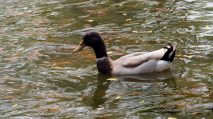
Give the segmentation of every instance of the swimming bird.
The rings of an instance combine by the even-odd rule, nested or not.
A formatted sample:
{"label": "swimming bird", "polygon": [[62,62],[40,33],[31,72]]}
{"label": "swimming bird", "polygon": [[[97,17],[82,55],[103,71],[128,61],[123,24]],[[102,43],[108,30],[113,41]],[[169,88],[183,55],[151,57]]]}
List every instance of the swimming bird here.
{"label": "swimming bird", "polygon": [[73,52],[74,53],[78,52],[85,48],[87,46],[91,47],[94,51],[96,56],[96,60],[97,68],[99,72],[104,74],[119,75],[133,75],[146,73],[157,72],[163,71],[169,69],[173,60],[175,56],[176,48],[170,44],[167,45],[167,46],[157,50],[150,52],[145,53],[143,52],[138,52],[126,55],[119,58],[115,60],[113,60],[108,56],[104,42],[99,33],[95,32],[88,32],[83,36],[83,40],[80,42],[79,46],[74,49]]}

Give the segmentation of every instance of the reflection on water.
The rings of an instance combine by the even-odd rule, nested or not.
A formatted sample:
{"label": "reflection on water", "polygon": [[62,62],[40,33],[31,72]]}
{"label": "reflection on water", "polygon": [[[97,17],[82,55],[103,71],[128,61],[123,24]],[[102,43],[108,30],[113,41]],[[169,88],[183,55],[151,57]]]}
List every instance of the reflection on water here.
{"label": "reflection on water", "polygon": [[[211,0],[154,0],[150,1],[142,0],[104,0],[100,1],[94,0],[60,0],[29,0],[25,1],[21,0],[4,0],[0,2],[0,102],[0,117],[16,117],[20,118],[31,117],[49,117],[70,118],[74,117],[85,118],[93,118],[97,117],[104,118],[166,118],[170,117],[179,118],[212,118],[213,101],[212,60],[212,35],[213,5]],[[172,66],[172,71],[168,71],[159,73],[129,76],[121,76],[117,77],[98,74],[95,64],[95,57],[91,49],[86,49],[82,52],[77,54],[70,53],[76,45],[80,41],[83,34],[91,29],[100,32],[106,43],[109,55],[114,59],[125,54],[141,51],[150,51],[158,49],[169,42],[178,44],[178,49],[176,58]],[[106,80],[112,77],[117,81]]]}
{"label": "reflection on water", "polygon": [[[175,79],[170,71],[167,71],[163,73],[155,73],[155,75],[146,74],[142,75],[135,75],[129,76],[131,75],[121,76],[114,76],[114,78],[118,80],[115,81],[117,81],[121,84],[119,85],[124,85],[121,83],[142,83],[140,84],[147,83],[152,83],[159,82],[164,83],[165,86],[171,88],[176,88],[176,86]],[[114,83],[110,80],[107,79],[109,79],[113,77],[113,76],[106,75],[102,74],[99,73],[97,76],[97,80],[98,82],[97,87],[92,95],[92,104],[90,104],[94,107],[92,108],[96,108],[101,107],[102,103],[103,105],[106,100],[107,102],[107,98],[105,97],[108,89],[111,83]],[[122,89],[123,88],[119,89],[122,90]],[[166,72],[166,76],[165,74]]]}
{"label": "reflection on water", "polygon": [[101,74],[98,74],[97,79],[98,82],[97,87],[94,92],[92,96],[92,100],[93,102],[91,106],[94,108],[97,108],[101,106],[99,105],[101,105],[108,99],[105,97],[106,93],[107,89],[108,89],[111,82],[110,80],[106,80],[112,77],[110,76],[105,75]]}

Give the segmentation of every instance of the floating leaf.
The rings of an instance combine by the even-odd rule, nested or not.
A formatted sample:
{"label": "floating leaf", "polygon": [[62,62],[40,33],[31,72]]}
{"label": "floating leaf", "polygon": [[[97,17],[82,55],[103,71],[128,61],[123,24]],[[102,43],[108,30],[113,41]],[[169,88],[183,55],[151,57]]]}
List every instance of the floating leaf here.
{"label": "floating leaf", "polygon": [[88,21],[88,22],[92,22],[95,21],[91,19],[89,20]]}
{"label": "floating leaf", "polygon": [[119,79],[113,78],[108,78],[107,80],[113,81],[117,81]]}
{"label": "floating leaf", "polygon": [[12,106],[13,108],[18,106],[18,104],[15,104]]}
{"label": "floating leaf", "polygon": [[154,31],[144,31],[144,33],[152,33]]}
{"label": "floating leaf", "polygon": [[168,117],[168,119],[178,119],[173,117],[172,117]]}
{"label": "floating leaf", "polygon": [[127,14],[125,13],[122,14],[125,16],[127,16]]}
{"label": "floating leaf", "polygon": [[108,54],[112,54],[114,53],[110,51],[108,52],[106,53]]}
{"label": "floating leaf", "polygon": [[99,110],[104,110],[104,107],[100,107],[96,109],[98,110],[101,111]]}
{"label": "floating leaf", "polygon": [[127,19],[124,21],[131,21],[133,19]]}
{"label": "floating leaf", "polygon": [[201,112],[193,112],[192,115],[196,115],[201,114]]}
{"label": "floating leaf", "polygon": [[194,55],[176,55],[176,57],[187,58],[191,59],[193,56]]}
{"label": "floating leaf", "polygon": [[118,96],[114,99],[121,99],[121,96]]}
{"label": "floating leaf", "polygon": [[193,56],[191,55],[183,55],[183,57],[191,59]]}
{"label": "floating leaf", "polygon": [[57,67],[51,67],[54,69],[59,69],[57,70],[64,69],[63,67],[59,67],[55,66]]}
{"label": "floating leaf", "polygon": [[142,101],[138,102],[141,104],[145,102],[143,99]]}
{"label": "floating leaf", "polygon": [[182,55],[180,54],[178,55],[175,56],[177,57],[182,57]]}
{"label": "floating leaf", "polygon": [[58,107],[51,107],[53,108],[48,108],[47,110],[49,113],[61,111],[60,110]]}
{"label": "floating leaf", "polygon": [[134,30],[133,29],[132,33],[138,33],[138,31]]}

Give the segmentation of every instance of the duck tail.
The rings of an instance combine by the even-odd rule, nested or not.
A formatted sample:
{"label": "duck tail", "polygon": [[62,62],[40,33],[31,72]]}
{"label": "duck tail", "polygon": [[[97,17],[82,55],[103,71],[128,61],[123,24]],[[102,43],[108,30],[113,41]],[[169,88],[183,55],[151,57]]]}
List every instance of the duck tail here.
{"label": "duck tail", "polygon": [[171,62],[173,61],[175,56],[176,50],[176,46],[172,46],[169,42],[168,45],[168,46],[162,48],[168,49],[167,50],[161,59],[162,60],[168,61]]}

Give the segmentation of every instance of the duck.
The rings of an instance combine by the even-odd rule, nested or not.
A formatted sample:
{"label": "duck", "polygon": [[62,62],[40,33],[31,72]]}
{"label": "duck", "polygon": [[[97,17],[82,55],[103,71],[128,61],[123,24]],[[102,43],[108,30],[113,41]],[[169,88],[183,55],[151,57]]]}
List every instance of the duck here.
{"label": "duck", "polygon": [[106,48],[104,41],[98,32],[87,32],[83,37],[81,42],[79,44],[73,51],[73,53],[75,53],[79,52],[85,48],[86,46],[90,47],[94,50],[96,58],[96,63],[98,72],[105,74],[116,75],[133,75],[149,73],[157,72],[161,72],[170,69],[172,63],[175,57],[176,49],[176,47],[169,43],[168,44],[168,45],[157,50],[149,52],[137,52],[125,55],[115,60],[113,60],[108,56]]}

